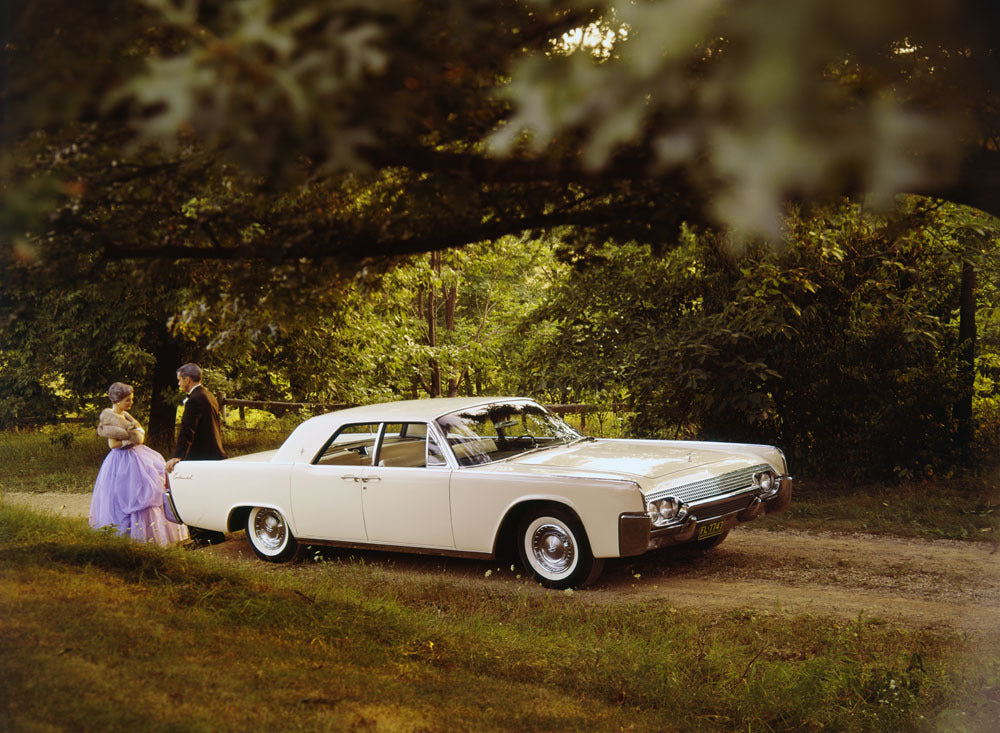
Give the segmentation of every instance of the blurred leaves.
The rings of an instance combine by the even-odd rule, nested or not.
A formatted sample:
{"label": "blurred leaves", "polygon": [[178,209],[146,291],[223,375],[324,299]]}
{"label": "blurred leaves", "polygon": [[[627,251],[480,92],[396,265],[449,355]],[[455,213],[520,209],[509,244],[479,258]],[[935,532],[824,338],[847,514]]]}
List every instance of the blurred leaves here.
{"label": "blurred leaves", "polygon": [[[358,174],[382,180],[405,169],[414,174],[401,191],[413,204],[421,187],[439,192],[405,211],[405,226],[354,238],[354,246],[310,248],[310,256],[359,258],[356,248],[394,255],[464,244],[545,227],[592,224],[597,202],[631,223],[664,208],[689,221],[712,221],[747,239],[762,235],[779,240],[785,203],[869,192],[886,205],[897,192],[929,192],[1000,212],[1000,190],[986,172],[996,169],[998,57],[990,30],[1000,22],[1000,9],[967,1],[909,0],[823,2],[819,0],[655,0],[626,4],[473,0],[295,1],[148,0],[144,3],[38,0],[12,10],[0,54],[5,82],[2,119],[5,153],[35,132],[97,121],[128,132],[121,149],[137,155],[153,142],[169,157],[193,146],[238,166],[283,195],[323,177],[335,191]],[[446,242],[435,246],[425,219],[452,221]],[[578,186],[592,205],[565,209],[567,186]],[[677,234],[647,221],[647,239],[664,242]],[[642,208],[642,188],[656,207]],[[7,192],[12,204],[27,199]],[[365,228],[353,221],[346,234]]]}

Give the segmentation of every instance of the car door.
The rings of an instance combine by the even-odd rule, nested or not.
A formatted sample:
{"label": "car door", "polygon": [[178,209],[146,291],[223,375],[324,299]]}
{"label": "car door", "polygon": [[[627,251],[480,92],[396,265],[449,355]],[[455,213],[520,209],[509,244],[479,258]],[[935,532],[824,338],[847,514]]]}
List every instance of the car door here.
{"label": "car door", "polygon": [[365,542],[367,538],[362,501],[362,480],[365,470],[372,465],[379,428],[378,424],[359,423],[342,426],[329,440],[310,464],[297,464],[293,470],[291,481],[292,506],[297,536],[303,539],[321,539]]}
{"label": "car door", "polygon": [[451,470],[435,437],[426,423],[412,423],[385,424],[375,465],[365,467],[362,483],[362,499],[366,529],[369,541],[395,545],[450,548],[455,547],[452,529],[450,495]]}

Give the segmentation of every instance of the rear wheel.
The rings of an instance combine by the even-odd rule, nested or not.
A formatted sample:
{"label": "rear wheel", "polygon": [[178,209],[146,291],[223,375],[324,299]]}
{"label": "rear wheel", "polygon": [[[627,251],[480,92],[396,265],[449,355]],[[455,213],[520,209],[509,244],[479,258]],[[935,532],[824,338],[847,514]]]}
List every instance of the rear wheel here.
{"label": "rear wheel", "polygon": [[518,549],[522,563],[543,586],[556,589],[562,589],[586,585],[596,580],[602,570],[604,561],[593,557],[584,529],[578,520],[569,512],[560,508],[552,507],[528,514],[519,522]]}
{"label": "rear wheel", "polygon": [[254,507],[250,512],[247,519],[247,536],[252,548],[259,557],[270,562],[283,562],[293,559],[297,554],[299,546],[292,534],[283,515],[277,509],[262,507]]}

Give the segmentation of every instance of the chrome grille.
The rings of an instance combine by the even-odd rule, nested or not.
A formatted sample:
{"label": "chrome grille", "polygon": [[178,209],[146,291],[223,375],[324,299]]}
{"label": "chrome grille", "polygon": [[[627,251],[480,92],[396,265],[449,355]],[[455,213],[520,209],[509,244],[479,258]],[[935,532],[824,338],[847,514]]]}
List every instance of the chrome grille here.
{"label": "chrome grille", "polygon": [[669,496],[673,496],[686,503],[691,504],[711,497],[730,493],[751,487],[753,483],[753,474],[770,469],[770,465],[762,464],[734,471],[715,477],[680,486],[656,490],[645,496],[647,502]]}
{"label": "chrome grille", "polygon": [[750,505],[755,495],[751,491],[738,496],[718,502],[699,505],[691,508],[691,514],[699,520],[706,520],[744,510]]}

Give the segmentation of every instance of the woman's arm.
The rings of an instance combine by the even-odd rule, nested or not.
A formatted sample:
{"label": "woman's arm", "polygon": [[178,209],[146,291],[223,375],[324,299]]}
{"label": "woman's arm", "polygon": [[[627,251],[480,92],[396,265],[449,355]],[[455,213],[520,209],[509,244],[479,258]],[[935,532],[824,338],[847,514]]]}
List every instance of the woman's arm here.
{"label": "woman's arm", "polygon": [[127,430],[128,434],[128,443],[135,444],[140,444],[144,443],[145,433],[139,421],[126,412],[122,414],[126,419],[128,426]]}

